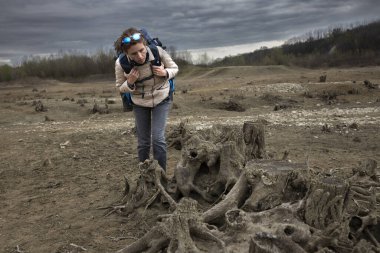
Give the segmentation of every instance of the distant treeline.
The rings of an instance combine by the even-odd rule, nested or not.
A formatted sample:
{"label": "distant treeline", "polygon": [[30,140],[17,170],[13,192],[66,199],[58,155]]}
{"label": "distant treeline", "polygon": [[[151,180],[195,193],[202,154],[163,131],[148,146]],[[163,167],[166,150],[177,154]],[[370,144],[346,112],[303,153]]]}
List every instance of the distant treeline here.
{"label": "distant treeline", "polygon": [[281,46],[269,49],[267,48],[262,48],[251,53],[242,54],[237,56],[226,57],[211,64],[213,66],[257,65],[292,65],[306,67],[320,67],[351,66],[380,65],[380,21],[376,21],[368,24],[350,28],[335,28],[325,31],[317,31],[308,33],[308,37],[293,38]]}
{"label": "distant treeline", "polygon": [[[43,79],[51,79],[71,81],[76,81],[92,75],[100,75],[113,77],[115,70],[115,61],[116,57],[114,51],[110,50],[109,52],[100,51],[94,55],[85,55],[69,53],[62,53],[58,55],[52,55],[48,57],[31,57],[23,61],[21,65],[17,67],[12,67],[8,65],[4,65],[0,66],[0,82],[15,80],[28,77],[37,77]],[[177,64],[184,68],[190,64],[184,60],[180,58],[175,60]]]}
{"label": "distant treeline", "polygon": [[[362,66],[369,65],[380,65],[380,21],[367,24],[348,28],[333,28],[329,30],[317,30],[309,33],[305,36],[292,38],[282,46],[269,49],[264,47],[251,53],[242,54],[237,56],[226,57],[215,61],[206,65],[213,66],[260,65],[292,65],[306,67]],[[100,51],[94,55],[84,55],[69,53],[64,53],[47,57],[32,57],[25,60],[20,66],[14,67],[6,65],[0,66],[0,81],[9,81],[27,77],[34,77],[55,79],[62,80],[77,80],[92,75],[102,75],[112,77],[114,73],[115,52],[111,50],[109,52]],[[173,46],[167,49],[181,69],[180,73],[185,73],[187,69],[192,67],[192,58],[190,52],[177,52]]]}
{"label": "distant treeline", "polygon": [[47,78],[61,80],[73,80],[96,74],[109,74],[114,72],[114,56],[113,52],[105,52],[101,51],[92,56],[66,53],[62,53],[58,55],[52,55],[48,57],[31,57],[23,61],[21,65],[13,68],[6,65],[0,67],[0,81],[8,81],[28,77],[32,77]]}

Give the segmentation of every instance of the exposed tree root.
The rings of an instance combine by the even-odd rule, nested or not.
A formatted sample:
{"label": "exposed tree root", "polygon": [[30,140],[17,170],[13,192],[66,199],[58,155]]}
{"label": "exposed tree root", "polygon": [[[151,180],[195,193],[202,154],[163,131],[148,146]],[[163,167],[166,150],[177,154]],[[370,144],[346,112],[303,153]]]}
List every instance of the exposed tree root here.
{"label": "exposed tree root", "polygon": [[140,175],[137,181],[130,181],[126,178],[125,194],[123,198],[123,203],[111,206],[99,208],[100,209],[109,209],[105,215],[107,216],[115,212],[120,214],[127,215],[132,212],[137,208],[144,206],[145,209],[149,207],[152,203],[156,201],[161,194],[163,197],[173,210],[175,209],[175,201],[167,192],[162,183],[167,183],[168,179],[166,177],[165,171],[159,166],[157,161],[150,160],[146,160],[144,163],[140,163],[139,166]]}
{"label": "exposed tree root", "polygon": [[198,210],[197,202],[195,200],[188,198],[182,198],[180,202],[176,206],[176,210],[171,214],[165,216],[162,221],[161,221],[140,239],[118,252],[119,253],[150,252],[158,252],[163,249],[167,248],[167,252],[191,252],[195,253],[202,252],[196,245],[197,244],[193,241],[193,237],[203,238],[201,239],[214,242],[217,248],[217,252],[225,252],[225,244],[216,236],[213,233],[201,220]]}
{"label": "exposed tree root", "polygon": [[[243,129],[218,126],[204,132],[196,134],[187,132],[182,137],[182,158],[177,167],[175,175],[178,190],[184,197],[177,203],[165,189],[166,176],[156,161],[147,161],[140,166],[142,173],[138,183],[127,183],[128,201],[132,209],[141,206],[149,207],[161,194],[174,213],[159,216],[160,221],[145,235],[119,252],[229,252],[242,252],[259,253],[274,252],[283,253],[287,252],[298,253],[312,252],[325,253],[359,253],[370,252],[379,253],[380,229],[380,184],[375,160],[367,160],[353,170],[353,175],[349,178],[329,176],[309,169],[307,165],[273,160],[256,160],[265,154],[265,142],[261,135],[263,128],[253,123],[246,123]],[[197,201],[188,197],[191,192],[197,192],[197,196],[208,201],[215,200],[215,195],[220,201],[204,212],[199,212]]]}

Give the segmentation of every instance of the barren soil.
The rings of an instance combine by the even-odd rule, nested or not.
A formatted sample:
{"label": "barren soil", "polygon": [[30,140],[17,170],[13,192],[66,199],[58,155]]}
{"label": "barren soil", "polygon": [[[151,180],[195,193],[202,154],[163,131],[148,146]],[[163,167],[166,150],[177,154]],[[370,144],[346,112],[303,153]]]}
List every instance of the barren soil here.
{"label": "barren soil", "polygon": [[[136,240],[155,224],[157,215],[168,211],[154,208],[125,217],[115,214],[105,217],[105,210],[97,209],[116,203],[123,195],[125,175],[133,176],[137,170],[136,139],[133,133],[133,113],[122,111],[121,99],[112,81],[89,81],[81,83],[65,83],[56,81],[27,80],[16,83],[0,83],[0,252],[82,252],[85,248],[89,252],[113,252]],[[365,79],[374,84],[380,84],[380,67],[312,70],[279,66],[261,67],[234,67],[194,70],[176,79],[176,92],[169,120],[168,131],[183,120],[200,129],[216,124],[240,124],[248,120],[260,120],[266,124],[266,144],[269,157],[280,159],[285,151],[289,152],[288,159],[294,162],[308,162],[310,167],[332,173],[338,168],[350,174],[359,161],[370,157],[380,162],[380,90],[378,85],[372,90],[363,84]],[[181,152],[169,147],[169,175],[173,175],[173,170]],[[94,102],[104,107],[107,99],[109,114],[92,113]],[[39,99],[47,110],[37,112],[35,104]],[[319,82],[320,75],[327,75],[327,82]],[[81,99],[85,99],[82,104],[77,103]]]}

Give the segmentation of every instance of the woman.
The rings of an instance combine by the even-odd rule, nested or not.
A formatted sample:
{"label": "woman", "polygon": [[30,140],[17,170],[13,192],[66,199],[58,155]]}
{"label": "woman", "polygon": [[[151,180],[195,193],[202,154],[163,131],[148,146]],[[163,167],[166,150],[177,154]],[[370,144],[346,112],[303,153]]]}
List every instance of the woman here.
{"label": "woman", "polygon": [[124,52],[133,67],[129,73],[125,73],[118,58],[115,64],[116,85],[122,93],[129,93],[132,95],[133,109],[138,139],[138,156],[141,163],[149,158],[151,143],[153,141],[153,158],[158,161],[159,165],[166,171],[167,149],[165,138],[165,131],[167,119],[171,105],[171,100],[169,97],[169,79],[172,79],[178,72],[178,66],[164,49],[157,47],[159,55],[161,59],[161,66],[153,66],[152,63],[155,59],[151,49],[147,44],[141,33],[136,28],[129,28],[119,37],[115,43],[115,49],[120,52]]}

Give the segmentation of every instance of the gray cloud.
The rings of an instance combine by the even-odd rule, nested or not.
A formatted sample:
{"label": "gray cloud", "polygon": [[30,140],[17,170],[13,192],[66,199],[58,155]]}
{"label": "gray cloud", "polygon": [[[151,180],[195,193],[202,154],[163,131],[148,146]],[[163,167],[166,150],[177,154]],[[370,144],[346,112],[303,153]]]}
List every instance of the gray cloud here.
{"label": "gray cloud", "polygon": [[170,1],[156,0],[147,1],[115,0],[64,0],[60,1],[40,0],[31,0],[27,2],[19,0],[1,0],[0,5],[0,59],[16,59],[26,55],[56,53],[61,50],[92,51],[102,48],[108,48],[112,47],[113,42],[122,31],[130,26],[145,27],[154,35],[158,36],[168,45],[175,45],[179,50],[227,46],[274,40],[284,40],[311,30],[331,26],[379,19],[380,7],[377,0],[337,0],[333,1],[327,0],[314,1],[288,0],[279,1],[269,0],[175,0]]}

